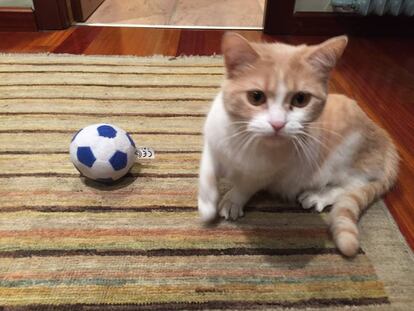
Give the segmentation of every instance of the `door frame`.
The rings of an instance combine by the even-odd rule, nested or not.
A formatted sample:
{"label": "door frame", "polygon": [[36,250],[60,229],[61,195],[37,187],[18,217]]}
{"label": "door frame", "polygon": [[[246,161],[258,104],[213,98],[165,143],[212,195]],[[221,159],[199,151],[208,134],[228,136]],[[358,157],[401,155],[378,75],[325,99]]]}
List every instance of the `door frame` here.
{"label": "door frame", "polygon": [[75,20],[79,21],[83,21],[91,15],[104,0],[88,0],[84,2],[80,2],[83,0],[33,0],[33,5],[34,9],[30,8],[6,7],[0,7],[0,31],[27,31],[50,30],[60,30],[68,28],[73,24]]}
{"label": "door frame", "polygon": [[78,22],[85,22],[94,11],[106,0],[71,0],[72,12],[73,12],[74,20]]}
{"label": "door frame", "polygon": [[70,0],[33,0],[34,8],[34,14],[36,19],[37,25],[39,30],[58,30],[65,29],[71,26],[73,22],[73,17]]}
{"label": "door frame", "polygon": [[414,35],[414,17],[402,16],[378,16],[374,15],[364,16],[348,13],[343,14],[339,13],[321,12],[294,12],[295,8],[295,0],[266,0],[265,8],[264,27],[264,33],[274,35],[337,35],[341,34],[366,35]]}

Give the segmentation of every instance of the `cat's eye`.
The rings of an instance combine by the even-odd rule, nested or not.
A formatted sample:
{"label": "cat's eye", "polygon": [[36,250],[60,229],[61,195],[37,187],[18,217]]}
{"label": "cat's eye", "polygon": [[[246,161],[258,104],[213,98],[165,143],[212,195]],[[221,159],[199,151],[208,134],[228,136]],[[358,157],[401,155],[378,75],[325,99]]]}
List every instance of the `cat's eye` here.
{"label": "cat's eye", "polygon": [[306,106],[309,103],[311,96],[309,93],[302,92],[298,92],[292,97],[291,104],[293,106],[301,108]]}
{"label": "cat's eye", "polygon": [[248,100],[252,105],[257,106],[264,104],[267,100],[266,96],[264,92],[259,90],[253,90],[247,92],[247,96]]}

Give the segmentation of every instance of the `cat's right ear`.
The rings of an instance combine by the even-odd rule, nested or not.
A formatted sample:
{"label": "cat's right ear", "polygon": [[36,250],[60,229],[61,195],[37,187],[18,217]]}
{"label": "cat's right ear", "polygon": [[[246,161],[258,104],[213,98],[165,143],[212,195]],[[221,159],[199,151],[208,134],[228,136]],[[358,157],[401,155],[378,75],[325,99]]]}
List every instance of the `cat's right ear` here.
{"label": "cat's right ear", "polygon": [[232,78],[238,75],[243,69],[256,61],[259,57],[258,53],[257,53],[246,39],[240,35],[236,33],[232,32],[228,32],[224,34],[222,42],[222,51],[224,58],[228,78]]}
{"label": "cat's right ear", "polygon": [[348,37],[344,35],[342,36],[334,37],[318,45],[308,47],[308,53],[306,57],[307,61],[316,68],[323,72],[328,73],[332,70],[343,53],[347,45],[348,41]]}

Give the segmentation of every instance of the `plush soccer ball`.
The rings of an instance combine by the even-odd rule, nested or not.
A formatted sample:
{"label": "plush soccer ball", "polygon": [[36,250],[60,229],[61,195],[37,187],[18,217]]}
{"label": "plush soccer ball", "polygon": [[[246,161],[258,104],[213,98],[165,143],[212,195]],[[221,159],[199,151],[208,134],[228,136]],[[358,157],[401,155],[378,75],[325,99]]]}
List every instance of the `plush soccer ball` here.
{"label": "plush soccer ball", "polygon": [[81,174],[89,178],[97,181],[109,183],[117,180],[124,176],[130,169],[134,163],[136,159],[135,153],[136,149],[134,142],[127,132],[116,126],[108,124],[94,124],[84,128],[75,134],[70,145],[70,153],[71,159],[75,167],[79,170]]}

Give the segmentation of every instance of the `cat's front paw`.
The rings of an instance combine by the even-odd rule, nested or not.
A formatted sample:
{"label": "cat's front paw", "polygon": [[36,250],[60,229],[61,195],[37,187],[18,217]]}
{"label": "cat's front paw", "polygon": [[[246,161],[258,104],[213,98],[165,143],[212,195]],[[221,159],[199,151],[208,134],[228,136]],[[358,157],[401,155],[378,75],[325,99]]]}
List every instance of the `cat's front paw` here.
{"label": "cat's front paw", "polygon": [[202,222],[207,223],[211,222],[215,219],[217,215],[217,211],[215,203],[211,201],[206,201],[202,199],[199,196],[198,201],[198,209],[200,217]]}
{"label": "cat's front paw", "polygon": [[240,204],[234,203],[231,199],[231,195],[230,190],[223,198],[220,203],[219,206],[219,215],[227,220],[235,220],[240,217],[244,217],[243,206]]}

